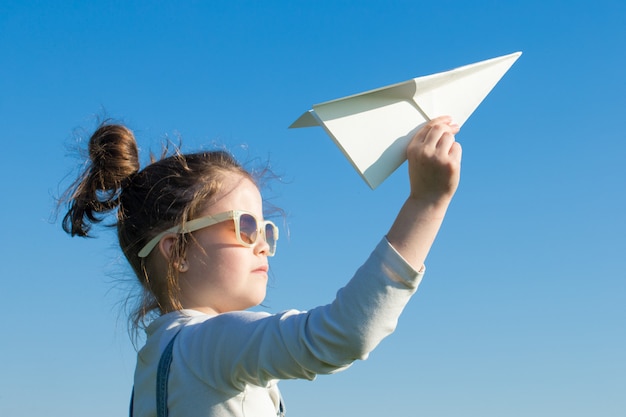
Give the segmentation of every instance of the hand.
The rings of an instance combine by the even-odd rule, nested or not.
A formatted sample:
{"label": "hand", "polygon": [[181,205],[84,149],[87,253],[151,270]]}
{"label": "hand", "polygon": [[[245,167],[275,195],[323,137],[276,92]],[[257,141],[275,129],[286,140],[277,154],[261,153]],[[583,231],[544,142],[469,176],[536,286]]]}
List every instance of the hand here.
{"label": "hand", "polygon": [[462,149],[460,144],[456,142],[454,136],[460,129],[458,125],[452,123],[451,116],[443,116],[434,119],[425,124],[414,136],[407,149],[407,155],[409,166],[409,176],[411,187],[410,199],[424,199],[431,201],[450,200],[454,194],[459,184]]}

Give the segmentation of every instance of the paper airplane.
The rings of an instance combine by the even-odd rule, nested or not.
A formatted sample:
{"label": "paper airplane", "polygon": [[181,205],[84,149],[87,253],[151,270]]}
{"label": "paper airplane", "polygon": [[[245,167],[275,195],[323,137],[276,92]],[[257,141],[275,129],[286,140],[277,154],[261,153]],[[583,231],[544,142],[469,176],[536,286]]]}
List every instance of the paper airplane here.
{"label": "paper airplane", "polygon": [[449,71],[421,77],[385,87],[315,105],[292,124],[289,128],[322,126],[371,188],[375,189],[406,160],[406,149],[411,138],[423,124],[433,118],[443,115],[450,115],[459,126],[463,124],[522,53],[518,52],[457,68]]}

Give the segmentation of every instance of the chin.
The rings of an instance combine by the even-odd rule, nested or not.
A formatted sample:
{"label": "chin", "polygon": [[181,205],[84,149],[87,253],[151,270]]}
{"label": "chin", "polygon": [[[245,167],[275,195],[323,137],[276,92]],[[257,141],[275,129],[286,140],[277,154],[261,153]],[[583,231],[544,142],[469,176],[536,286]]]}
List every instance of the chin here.
{"label": "chin", "polygon": [[261,305],[265,299],[265,294],[263,294],[263,296],[258,298],[255,300],[254,301],[254,307]]}

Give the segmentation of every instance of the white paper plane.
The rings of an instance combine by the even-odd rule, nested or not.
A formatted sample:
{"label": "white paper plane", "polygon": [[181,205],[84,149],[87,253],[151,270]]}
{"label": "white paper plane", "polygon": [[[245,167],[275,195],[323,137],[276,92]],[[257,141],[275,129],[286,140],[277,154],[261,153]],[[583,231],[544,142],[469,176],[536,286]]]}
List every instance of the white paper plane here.
{"label": "white paper plane", "polygon": [[322,126],[371,188],[375,189],[406,160],[406,149],[410,140],[419,128],[430,119],[443,115],[450,115],[458,125],[462,125],[519,57],[521,52],[511,54],[460,67],[449,71],[416,78],[400,83],[315,105],[292,124],[290,128]]}

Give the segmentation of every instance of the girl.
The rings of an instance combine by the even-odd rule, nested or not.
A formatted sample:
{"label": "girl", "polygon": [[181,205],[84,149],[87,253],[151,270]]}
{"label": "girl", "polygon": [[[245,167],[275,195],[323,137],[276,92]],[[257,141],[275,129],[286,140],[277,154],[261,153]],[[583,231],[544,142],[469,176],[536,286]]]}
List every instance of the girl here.
{"label": "girl", "polygon": [[89,141],[90,164],[69,191],[68,210],[63,221],[64,230],[74,236],[88,236],[91,225],[100,222],[102,214],[116,209],[119,243],[144,289],[143,299],[132,319],[136,327],[153,318],[146,328],[146,344],[138,353],[131,413],[134,417],[157,416],[270,416],[283,415],[284,408],[276,382],[281,379],[308,378],[345,369],[356,359],[365,359],[374,347],[394,330],[399,315],[421,281],[424,270],[423,263],[434,240],[459,181],[461,148],[454,138],[459,129],[449,117],[440,117],[424,125],[415,135],[407,149],[411,193],[385,237],[332,303],[306,312],[292,310],[278,314],[245,311],[263,302],[267,290],[268,258],[275,254],[279,231],[272,222],[264,220],[261,195],[253,177],[225,152],[206,152],[166,157],[140,170],[137,145],[131,131],[121,125],[105,124],[98,128]]}

